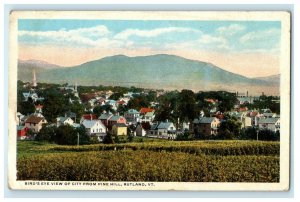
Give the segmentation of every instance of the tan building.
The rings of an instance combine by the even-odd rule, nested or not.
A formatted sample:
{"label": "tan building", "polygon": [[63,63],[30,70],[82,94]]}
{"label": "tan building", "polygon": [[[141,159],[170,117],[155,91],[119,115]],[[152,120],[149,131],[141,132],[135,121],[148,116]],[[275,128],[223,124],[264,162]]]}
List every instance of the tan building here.
{"label": "tan building", "polygon": [[193,123],[193,128],[194,132],[199,133],[205,136],[210,136],[219,134],[218,133],[218,129],[220,125],[220,121],[218,118],[214,117],[199,117],[199,118],[194,120]]}
{"label": "tan building", "polygon": [[123,123],[117,123],[113,125],[112,128],[112,135],[127,135],[127,126]]}
{"label": "tan building", "polygon": [[26,119],[25,123],[25,127],[26,127],[34,132],[39,132],[42,128],[43,126],[42,125],[48,122],[46,120],[45,118],[32,115]]}

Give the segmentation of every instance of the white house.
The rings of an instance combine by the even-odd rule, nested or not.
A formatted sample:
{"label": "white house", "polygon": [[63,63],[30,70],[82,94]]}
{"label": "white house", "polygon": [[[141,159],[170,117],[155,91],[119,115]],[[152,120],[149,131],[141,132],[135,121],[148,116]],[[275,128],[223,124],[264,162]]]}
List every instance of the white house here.
{"label": "white house", "polygon": [[263,130],[267,129],[272,131],[275,132],[280,131],[280,118],[261,118],[259,121],[259,130]]}
{"label": "white house", "polygon": [[134,135],[137,136],[143,136],[141,137],[146,136],[147,132],[145,128],[144,128],[142,124],[138,124],[134,132]]}
{"label": "white house", "polygon": [[82,123],[83,126],[85,126],[86,130],[89,135],[94,135],[104,133],[106,133],[106,128],[103,123],[99,120],[84,120]]}
{"label": "white house", "polygon": [[134,123],[139,122],[138,118],[140,114],[137,110],[133,109],[130,109],[126,112],[125,112],[124,116],[127,121],[127,122],[132,123]]}
{"label": "white house", "polygon": [[91,136],[96,136],[98,139],[98,141],[103,141],[104,138],[106,134],[106,128],[103,123],[99,120],[84,120],[82,123],[82,124],[86,129],[86,133]]}
{"label": "white house", "polygon": [[68,125],[72,126],[74,123],[74,121],[69,117],[57,117],[56,120],[57,124],[56,124],[58,128],[60,125]]}
{"label": "white house", "polygon": [[176,137],[176,129],[173,123],[171,122],[160,122],[157,127],[157,129],[158,137],[159,137],[167,139],[175,139]]}
{"label": "white house", "polygon": [[152,112],[147,112],[142,118],[140,121],[143,122],[147,122],[152,123],[155,117],[155,111],[150,111]]}

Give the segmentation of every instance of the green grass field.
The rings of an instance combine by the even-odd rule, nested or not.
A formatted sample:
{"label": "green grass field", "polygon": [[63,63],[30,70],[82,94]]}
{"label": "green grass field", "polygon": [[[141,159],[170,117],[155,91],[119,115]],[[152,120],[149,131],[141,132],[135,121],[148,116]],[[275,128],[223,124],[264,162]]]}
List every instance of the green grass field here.
{"label": "green grass field", "polygon": [[148,141],[108,145],[102,144],[78,146],[62,146],[54,144],[45,143],[30,141],[19,141],[17,149],[17,176],[18,180],[63,180],[86,181],[96,180],[99,181],[152,181],[193,182],[279,182],[279,142],[246,141],[159,141],[153,139]]}

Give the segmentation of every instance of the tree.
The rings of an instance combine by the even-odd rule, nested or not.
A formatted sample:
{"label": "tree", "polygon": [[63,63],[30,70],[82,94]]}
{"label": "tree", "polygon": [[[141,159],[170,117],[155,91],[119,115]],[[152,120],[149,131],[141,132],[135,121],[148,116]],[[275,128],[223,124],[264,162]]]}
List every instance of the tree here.
{"label": "tree", "polygon": [[123,94],[119,92],[116,92],[110,96],[109,99],[113,100],[117,100],[125,95],[123,95]]}
{"label": "tree", "polygon": [[67,105],[68,105],[69,100],[64,100],[66,99],[63,94],[55,89],[47,89],[43,94],[45,95],[43,95],[45,99],[44,100],[43,114],[47,120],[53,121],[54,122],[57,117],[62,115],[66,112],[68,111]]}
{"label": "tree", "polygon": [[108,131],[105,137],[104,136],[103,143],[106,144],[114,144],[114,140],[111,133],[109,132]]}
{"label": "tree", "polygon": [[223,121],[222,121],[220,125],[218,137],[222,139],[236,139],[240,136],[241,128],[241,124],[236,118],[228,116],[225,116]]}
{"label": "tree", "polygon": [[28,101],[22,101],[19,103],[18,101],[17,107],[17,111],[21,113],[22,114],[27,115],[31,114],[35,112],[35,107],[33,103]]}
{"label": "tree", "polygon": [[244,129],[241,131],[241,135],[240,139],[249,140],[256,140],[257,138],[257,132],[258,132],[256,128],[255,127],[252,127]]}
{"label": "tree", "polygon": [[169,120],[174,123],[177,123],[177,121],[179,117],[179,112],[178,108],[179,102],[179,92],[177,91],[173,91],[166,93],[158,98],[159,106],[160,106],[156,111],[155,121],[164,121]]}
{"label": "tree", "polygon": [[35,139],[35,140],[40,141],[54,142],[56,131],[56,126],[50,126],[45,124],[36,136]]}
{"label": "tree", "polygon": [[128,111],[128,107],[125,105],[119,105],[117,109],[117,111],[120,115],[124,115],[125,112]]}
{"label": "tree", "polygon": [[78,134],[79,136],[79,143],[82,144],[89,144],[89,136],[85,133],[85,129],[84,126],[79,127],[81,128],[74,129],[72,126],[68,125],[62,125],[58,127],[56,131],[55,140],[56,143],[62,145],[76,145],[78,141]]}
{"label": "tree", "polygon": [[179,105],[178,109],[181,122],[186,121],[192,121],[197,115],[195,100],[195,95],[193,91],[189,90],[182,90],[179,95]]}
{"label": "tree", "polygon": [[128,104],[128,108],[131,109],[141,110],[139,109],[143,107],[148,107],[150,104],[147,99],[146,96],[142,95],[138,95],[129,100]]}
{"label": "tree", "polygon": [[98,105],[94,107],[93,112],[95,114],[98,116],[99,116],[103,113],[104,109],[102,106]]}
{"label": "tree", "polygon": [[275,133],[276,132],[266,129],[264,130],[260,130],[258,135],[258,139],[260,140],[269,141],[279,141],[280,139],[280,133],[279,131]]}

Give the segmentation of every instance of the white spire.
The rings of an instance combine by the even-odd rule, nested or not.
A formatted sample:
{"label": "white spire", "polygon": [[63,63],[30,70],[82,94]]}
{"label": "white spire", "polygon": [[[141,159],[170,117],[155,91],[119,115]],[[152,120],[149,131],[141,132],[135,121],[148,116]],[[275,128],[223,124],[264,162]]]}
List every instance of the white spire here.
{"label": "white spire", "polygon": [[32,80],[32,84],[34,88],[35,87],[37,86],[37,82],[36,78],[35,69],[33,69],[32,76],[33,76]]}

